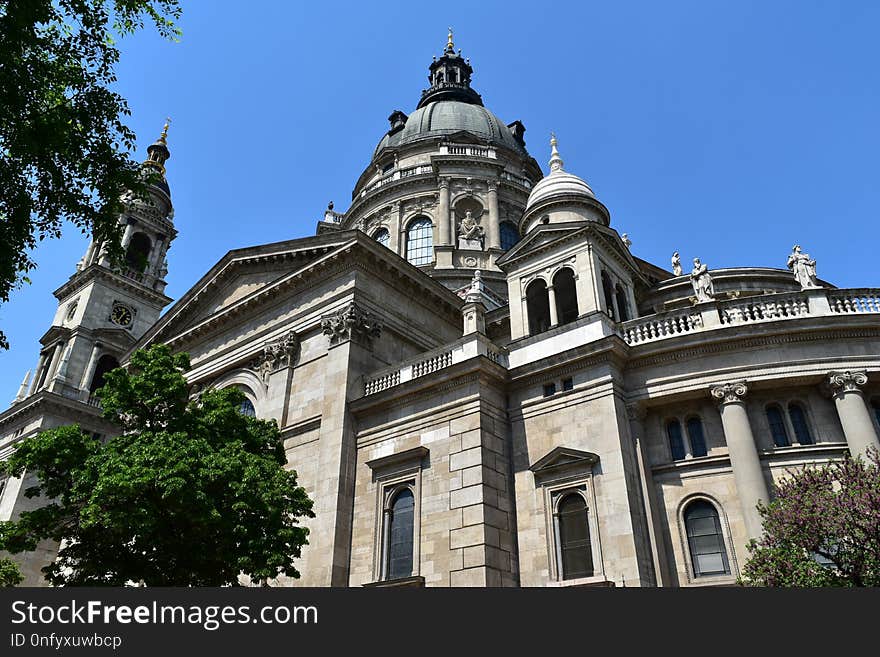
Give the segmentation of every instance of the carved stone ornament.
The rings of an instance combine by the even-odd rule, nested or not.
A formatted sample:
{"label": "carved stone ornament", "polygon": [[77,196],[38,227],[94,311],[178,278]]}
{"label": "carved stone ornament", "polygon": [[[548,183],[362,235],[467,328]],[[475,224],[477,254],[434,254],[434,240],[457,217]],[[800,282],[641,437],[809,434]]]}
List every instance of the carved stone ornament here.
{"label": "carved stone ornament", "polygon": [[710,392],[711,396],[721,405],[733,403],[743,403],[746,395],[748,391],[748,387],[745,381],[731,382],[718,385],[711,387]]}
{"label": "carved stone ornament", "polygon": [[354,302],[350,302],[345,308],[333,314],[322,317],[321,324],[323,333],[329,336],[330,344],[334,345],[349,340],[354,340],[360,342],[366,346],[370,346],[373,339],[379,337],[382,327],[381,323],[377,317],[360,309]]}
{"label": "carved stone ornament", "polygon": [[834,395],[838,395],[850,392],[861,392],[861,388],[867,383],[868,379],[867,375],[865,371],[847,371],[843,372],[833,372],[829,373],[827,382],[830,389]]}
{"label": "carved stone ornament", "polygon": [[263,347],[261,354],[249,364],[249,368],[259,374],[264,383],[268,383],[269,377],[272,373],[294,364],[299,355],[300,349],[300,341],[295,331],[289,331],[286,335],[279,339],[266,343]]}

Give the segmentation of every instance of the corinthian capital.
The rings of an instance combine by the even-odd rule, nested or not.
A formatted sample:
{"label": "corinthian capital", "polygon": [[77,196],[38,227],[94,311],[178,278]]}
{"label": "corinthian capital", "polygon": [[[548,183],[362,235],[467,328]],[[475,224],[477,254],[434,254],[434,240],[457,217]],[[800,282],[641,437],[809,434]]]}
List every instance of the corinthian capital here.
{"label": "corinthian capital", "polygon": [[710,387],[710,394],[720,405],[724,405],[734,403],[743,403],[748,390],[748,386],[746,381],[739,381],[735,382],[729,382]]}
{"label": "corinthian capital", "polygon": [[834,395],[851,392],[861,392],[861,387],[865,385],[868,379],[865,371],[852,371],[836,372],[837,371],[828,373],[827,383],[831,391]]}
{"label": "corinthian capital", "polygon": [[331,345],[348,340],[355,340],[369,347],[374,339],[380,336],[382,326],[378,318],[371,314],[364,311],[352,301],[345,308],[333,314],[322,317],[321,323],[323,333],[329,336]]}

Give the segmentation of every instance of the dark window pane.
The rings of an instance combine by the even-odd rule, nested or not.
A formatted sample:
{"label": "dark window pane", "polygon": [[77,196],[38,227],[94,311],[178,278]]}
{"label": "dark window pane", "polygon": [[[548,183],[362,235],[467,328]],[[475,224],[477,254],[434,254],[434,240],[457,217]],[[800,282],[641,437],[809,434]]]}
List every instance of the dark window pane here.
{"label": "dark window pane", "polygon": [[703,499],[691,503],[685,511],[685,524],[694,572],[696,577],[729,573],[729,567],[718,515],[713,505]]}
{"label": "dark window pane", "polygon": [[801,444],[813,444],[814,441],[811,434],[804,409],[800,404],[793,403],[789,405],[789,414],[792,424],[797,442]]}
{"label": "dark window pane", "polygon": [[390,239],[390,232],[386,229],[382,228],[374,233],[373,238],[379,243],[386,247],[389,247]]}
{"label": "dark window pane", "polygon": [[871,404],[878,424],[880,424],[880,400],[874,399]]}
{"label": "dark window pane", "polygon": [[543,397],[547,397],[551,396],[556,393],[556,387],[555,383],[551,383],[543,385]]}
{"label": "dark window pane", "polygon": [[776,406],[771,406],[766,409],[766,413],[774,444],[778,447],[790,446],[790,443],[781,410]]}
{"label": "dark window pane", "polygon": [[553,278],[554,293],[557,313],[557,320],[559,324],[564,324],[575,320],[578,316],[577,296],[573,271],[566,267],[558,272]]}
{"label": "dark window pane", "polygon": [[426,218],[420,218],[411,222],[407,229],[407,260],[414,265],[419,265],[430,264],[433,260],[433,226],[430,220]]}
{"label": "dark window pane", "polygon": [[702,421],[699,418],[693,417],[687,420],[687,429],[693,457],[707,456],[707,448],[703,431]]}
{"label": "dark window pane", "polygon": [[530,283],[526,289],[526,300],[529,330],[529,334],[532,335],[545,331],[550,327],[550,316],[549,297],[546,283],[541,279],[537,279]]}
{"label": "dark window pane", "polygon": [[250,417],[256,417],[255,409],[253,403],[248,399],[243,400],[239,407],[239,412],[243,415]]}
{"label": "dark window pane", "polygon": [[500,231],[501,249],[508,250],[514,246],[520,239],[518,231],[516,227],[513,223],[505,221],[500,223]]}
{"label": "dark window pane", "polygon": [[563,380],[562,385],[562,389],[565,391],[572,390],[573,388],[573,379],[571,378],[567,378]]}
{"label": "dark window pane", "polygon": [[683,438],[680,425],[678,421],[674,420],[667,423],[667,432],[672,459],[676,461],[685,459],[685,452]]}
{"label": "dark window pane", "polygon": [[411,576],[413,568],[413,540],[414,500],[412,492],[406,487],[398,493],[392,503],[390,521],[390,536],[388,550],[388,579],[394,579]]}
{"label": "dark window pane", "polygon": [[560,548],[562,560],[561,568],[563,579],[573,579],[593,575],[592,556],[586,505],[580,494],[568,494],[560,502],[558,508],[558,517]]}

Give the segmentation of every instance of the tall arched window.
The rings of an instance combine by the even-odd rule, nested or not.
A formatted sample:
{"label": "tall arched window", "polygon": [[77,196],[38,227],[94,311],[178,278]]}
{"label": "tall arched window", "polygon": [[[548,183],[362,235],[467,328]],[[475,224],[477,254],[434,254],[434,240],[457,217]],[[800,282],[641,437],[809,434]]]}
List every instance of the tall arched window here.
{"label": "tall arched window", "polygon": [[606,307],[606,311],[609,317],[616,320],[614,309],[614,298],[613,287],[610,278],[604,270],[601,273],[601,279]]}
{"label": "tall arched window", "polygon": [[790,445],[790,441],[781,409],[776,405],[771,405],[766,408],[766,414],[771,433],[772,438],[775,446],[780,447],[785,447]]}
{"label": "tall arched window", "polygon": [[519,233],[517,227],[512,222],[506,221],[500,222],[500,233],[501,249],[508,250],[518,243],[520,239]]}
{"label": "tall arched window", "polygon": [[406,246],[407,260],[414,265],[421,265],[430,264],[433,260],[433,226],[431,220],[426,217],[419,217],[410,222],[407,228],[407,242]]}
{"label": "tall arched window", "polygon": [[148,263],[148,257],[152,247],[152,244],[148,236],[142,232],[138,232],[131,236],[126,252],[125,259],[129,268],[139,273],[144,272]]}
{"label": "tall arched window", "polygon": [[729,574],[730,570],[718,514],[714,506],[706,500],[695,500],[689,504],[684,513],[684,518],[688,543],[695,577]]}
{"label": "tall arched window", "polygon": [[592,553],[586,504],[583,496],[578,493],[571,493],[566,495],[559,501],[557,509],[558,554],[559,568],[561,579],[565,580],[593,576]]}
{"label": "tall arched window", "polygon": [[414,495],[409,487],[404,487],[395,493],[389,505],[387,521],[390,525],[387,532],[386,579],[396,579],[412,576],[413,566]]}
{"label": "tall arched window", "polygon": [[796,402],[791,402],[788,407],[789,415],[797,442],[802,445],[814,443],[807,419],[805,410],[802,405]]}
{"label": "tall arched window", "polygon": [[687,419],[686,424],[689,439],[691,447],[691,453],[693,457],[700,457],[708,455],[707,448],[702,423],[700,418],[695,416]]}
{"label": "tall arched window", "polygon": [[526,289],[526,300],[529,329],[529,334],[534,335],[547,330],[550,326],[550,313],[548,292],[546,284],[543,279],[536,279],[530,283]]}
{"label": "tall arched window", "polygon": [[558,324],[564,324],[575,320],[578,316],[577,296],[575,284],[574,274],[571,269],[564,267],[553,277],[553,282]]}
{"label": "tall arched window", "polygon": [[390,233],[386,228],[381,228],[374,232],[373,237],[378,243],[386,247],[389,247],[390,239]]}
{"label": "tall arched window", "polygon": [[98,360],[89,389],[90,395],[94,394],[96,390],[104,386],[105,382],[105,375],[110,371],[120,366],[117,359],[111,355],[105,354]]}
{"label": "tall arched window", "polygon": [[667,434],[672,460],[676,461],[685,459],[686,454],[685,450],[683,437],[680,423],[676,420],[670,420],[666,426]]}
{"label": "tall arched window", "polygon": [[250,417],[256,417],[255,407],[254,406],[250,399],[245,398],[241,403],[239,407],[239,411],[242,415]]}
{"label": "tall arched window", "polygon": [[629,310],[629,306],[625,289],[619,284],[615,287],[615,295],[617,303],[617,307],[620,315],[619,321],[626,321],[631,318]]}

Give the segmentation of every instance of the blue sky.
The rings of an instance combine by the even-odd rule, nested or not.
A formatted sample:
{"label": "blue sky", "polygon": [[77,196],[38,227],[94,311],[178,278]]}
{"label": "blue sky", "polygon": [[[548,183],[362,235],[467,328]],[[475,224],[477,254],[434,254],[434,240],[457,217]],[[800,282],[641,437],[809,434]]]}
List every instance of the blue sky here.
{"label": "blue sky", "polygon": [[[473,83],[487,106],[504,121],[523,120],[528,149],[546,171],[549,131],[556,131],[566,169],[585,178],[611,212],[612,226],[630,235],[633,253],[667,268],[672,250],[680,250],[685,265],[697,255],[712,268],[751,265],[783,267],[795,241],[818,260],[818,275],[842,287],[880,287],[875,255],[880,191],[877,182],[880,147],[879,3],[798,1],[532,2],[330,2],[183,0],[182,40],[173,44],[147,32],[123,40],[118,86],[133,111],[129,122],[139,136],[138,160],[170,114],[168,175],[180,234],[169,253],[168,295],[178,299],[229,249],[311,235],[329,199],[342,212],[349,206],[351,190],[388,125],[386,118],[393,109],[412,112],[426,83],[427,66],[445,45],[447,25],[454,28],[456,45],[475,67]],[[0,311],[0,323],[13,347],[0,355],[0,407],[12,399],[26,370],[36,365],[39,338],[49,327],[56,304],[51,292],[70,277],[88,242],[73,229],[60,240],[43,241],[34,255],[40,267]]]}

